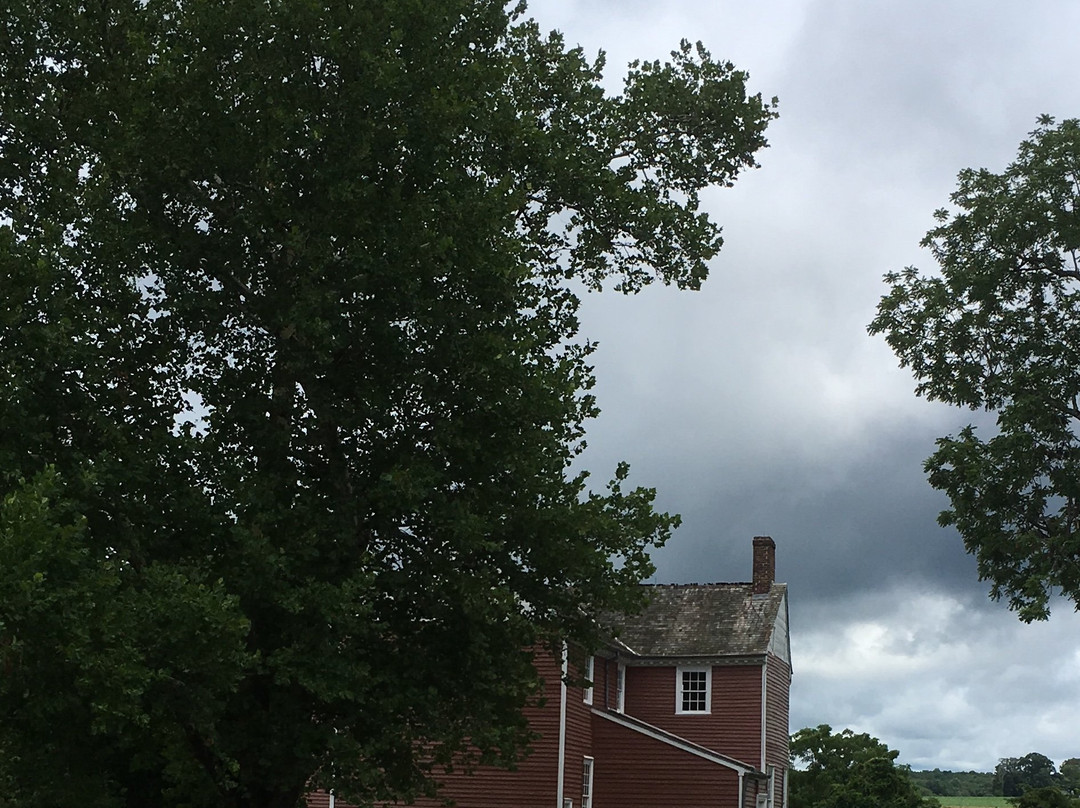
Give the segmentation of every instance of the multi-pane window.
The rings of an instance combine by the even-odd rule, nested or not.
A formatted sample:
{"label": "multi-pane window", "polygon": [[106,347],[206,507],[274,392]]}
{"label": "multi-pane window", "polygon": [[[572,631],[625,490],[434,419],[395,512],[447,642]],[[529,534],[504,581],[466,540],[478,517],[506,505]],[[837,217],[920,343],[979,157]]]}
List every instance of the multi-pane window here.
{"label": "multi-pane window", "polygon": [[593,780],[593,757],[583,757],[583,764],[582,793],[581,804],[581,808],[592,808]]}
{"label": "multi-pane window", "polygon": [[682,667],[677,669],[676,713],[710,713],[711,668],[705,667]]}

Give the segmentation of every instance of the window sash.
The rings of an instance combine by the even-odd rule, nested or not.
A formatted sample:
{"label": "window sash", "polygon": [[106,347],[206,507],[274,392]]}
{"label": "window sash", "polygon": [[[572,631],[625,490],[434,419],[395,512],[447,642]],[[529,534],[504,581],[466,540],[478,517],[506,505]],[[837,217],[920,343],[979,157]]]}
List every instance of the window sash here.
{"label": "window sash", "polygon": [[707,714],[711,712],[711,668],[705,667],[677,668],[676,714]]}
{"label": "window sash", "polygon": [[594,690],[593,684],[595,669],[595,657],[591,655],[586,658],[584,675],[590,684],[585,686],[583,696],[584,703],[589,705],[593,704]]}
{"label": "window sash", "polygon": [[592,808],[593,786],[593,767],[594,759],[587,756],[583,758],[583,770],[582,787],[581,808]]}

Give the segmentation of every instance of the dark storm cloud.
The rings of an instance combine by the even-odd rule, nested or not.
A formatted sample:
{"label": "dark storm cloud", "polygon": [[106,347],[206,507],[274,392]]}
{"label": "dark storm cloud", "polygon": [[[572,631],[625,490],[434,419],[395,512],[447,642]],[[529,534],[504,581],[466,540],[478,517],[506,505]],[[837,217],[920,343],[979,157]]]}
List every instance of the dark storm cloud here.
{"label": "dark storm cloud", "polygon": [[750,538],[765,533],[778,541],[777,576],[790,584],[794,663],[792,729],[825,722],[881,737],[917,768],[991,769],[998,758],[1039,751],[1057,761],[1080,754],[1078,616],[1061,603],[1047,625],[1027,626],[988,595],[958,537],[935,524],[945,500],[927,485],[922,466],[936,439],[975,421],[990,429],[993,418],[920,401],[883,341],[865,335],[888,271],[933,264],[918,244],[965,166],[1003,169],[1040,113],[1080,117],[1080,87],[1065,33],[1080,28],[1080,5],[1063,0],[1005,4],[950,0],[805,0],[675,0],[661,5],[610,0],[545,0],[530,7],[543,26],[560,28],[589,51],[609,50],[609,87],[618,88],[620,67],[633,57],[662,58],[684,37],[703,40],[715,55],[750,71],[753,90],[780,97],[781,118],[771,127],[761,169],[702,198],[724,229],[726,244],[700,294],[651,287],[635,298],[588,296],[582,310],[583,335],[600,343],[595,359],[601,417],[590,426],[584,463],[602,482],[620,458],[632,462],[634,482],[659,488],[659,506],[683,514],[684,526],[657,556],[657,581],[746,580],[750,574]]}

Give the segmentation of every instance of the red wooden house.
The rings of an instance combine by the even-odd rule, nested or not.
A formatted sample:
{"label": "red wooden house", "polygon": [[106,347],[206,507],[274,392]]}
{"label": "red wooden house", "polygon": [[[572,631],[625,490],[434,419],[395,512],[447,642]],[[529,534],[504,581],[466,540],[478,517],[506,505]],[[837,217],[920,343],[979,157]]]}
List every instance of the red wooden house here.
{"label": "red wooden house", "polygon": [[[470,775],[452,774],[443,780],[444,794],[465,808],[786,808],[791,667],[786,584],[774,583],[775,545],[769,537],[754,538],[753,573],[750,583],[730,583],[650,586],[651,602],[640,614],[618,620],[618,639],[584,663],[590,689],[565,684],[566,661],[538,657],[537,664],[546,684],[546,705],[529,710],[530,727],[539,735],[532,754],[513,772],[484,767]],[[345,808],[324,793],[309,798],[310,808]]]}

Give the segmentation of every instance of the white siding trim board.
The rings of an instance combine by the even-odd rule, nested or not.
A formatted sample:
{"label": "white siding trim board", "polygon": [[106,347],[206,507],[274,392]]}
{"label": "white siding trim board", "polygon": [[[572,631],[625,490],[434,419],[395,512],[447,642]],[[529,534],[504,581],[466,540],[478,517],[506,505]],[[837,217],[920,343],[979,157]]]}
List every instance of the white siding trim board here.
{"label": "white siding trim board", "polygon": [[568,648],[564,641],[562,649],[560,688],[560,703],[559,726],[557,772],[557,797],[556,808],[565,808],[564,801],[564,776],[566,745],[567,699],[567,689],[566,678],[568,674]]}

